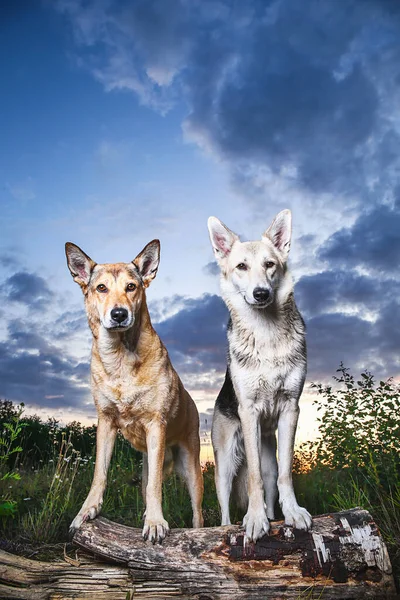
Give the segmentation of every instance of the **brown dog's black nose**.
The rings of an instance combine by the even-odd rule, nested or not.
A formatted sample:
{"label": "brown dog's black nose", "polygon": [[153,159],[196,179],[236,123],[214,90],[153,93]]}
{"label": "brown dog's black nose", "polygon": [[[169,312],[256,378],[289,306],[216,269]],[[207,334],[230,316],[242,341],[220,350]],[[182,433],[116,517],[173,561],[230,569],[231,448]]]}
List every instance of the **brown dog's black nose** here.
{"label": "brown dog's black nose", "polygon": [[253,291],[253,295],[256,301],[260,303],[266,302],[271,294],[267,288],[256,287]]}
{"label": "brown dog's black nose", "polygon": [[110,315],[113,321],[114,321],[120,324],[128,318],[128,311],[124,308],[114,308],[113,310],[112,308]]}

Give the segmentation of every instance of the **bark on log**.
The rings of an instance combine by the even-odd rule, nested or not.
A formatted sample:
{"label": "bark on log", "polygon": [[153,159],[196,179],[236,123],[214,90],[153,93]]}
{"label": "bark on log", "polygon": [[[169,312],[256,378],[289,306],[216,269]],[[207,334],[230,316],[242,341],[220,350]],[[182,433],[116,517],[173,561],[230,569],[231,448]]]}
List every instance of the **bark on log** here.
{"label": "bark on log", "polygon": [[0,580],[7,584],[26,585],[23,590],[0,584],[0,598],[19,598],[23,600],[42,598],[65,600],[69,598],[111,600],[179,597],[200,600],[325,598],[346,600],[361,598],[389,599],[396,597],[390,562],[385,545],[370,514],[361,508],[348,511],[314,517],[312,532],[301,532],[278,522],[273,522],[270,534],[255,544],[243,545],[243,533],[238,526],[198,529],[174,529],[161,546],[143,542],[140,530],[126,527],[101,518],[84,524],[74,537],[76,545],[115,565],[85,561],[78,567],[62,564],[40,563],[0,552]]}

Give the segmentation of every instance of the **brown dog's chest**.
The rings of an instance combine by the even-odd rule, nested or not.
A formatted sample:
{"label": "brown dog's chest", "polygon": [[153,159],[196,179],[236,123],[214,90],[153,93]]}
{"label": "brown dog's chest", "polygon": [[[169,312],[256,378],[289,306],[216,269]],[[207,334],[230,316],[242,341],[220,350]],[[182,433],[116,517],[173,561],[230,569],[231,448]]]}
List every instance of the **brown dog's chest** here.
{"label": "brown dog's chest", "polygon": [[117,381],[106,383],[102,388],[95,396],[98,410],[111,417],[116,426],[120,429],[125,438],[137,449],[143,452],[146,451],[146,430],[149,423],[154,419],[161,416],[154,411],[152,404],[152,398],[154,391],[151,386],[135,386],[132,382],[128,389],[126,385]]}

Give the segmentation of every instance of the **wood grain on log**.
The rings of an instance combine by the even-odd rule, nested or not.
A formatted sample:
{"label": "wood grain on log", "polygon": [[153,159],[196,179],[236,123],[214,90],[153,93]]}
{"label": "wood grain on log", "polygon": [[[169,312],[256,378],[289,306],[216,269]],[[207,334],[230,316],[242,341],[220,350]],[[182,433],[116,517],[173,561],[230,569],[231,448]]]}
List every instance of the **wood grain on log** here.
{"label": "wood grain on log", "polygon": [[[174,529],[161,546],[143,542],[140,530],[126,527],[101,518],[85,523],[74,537],[74,542],[83,549],[115,565],[90,562],[87,557],[78,568],[66,563],[40,563],[0,553],[0,578],[6,585],[0,586],[0,598],[20,598],[24,600],[43,598],[66,600],[70,598],[97,599],[192,598],[197,600],[335,598],[343,600],[361,598],[395,598],[395,591],[390,562],[385,545],[369,512],[359,509],[314,517],[312,532],[301,532],[278,522],[273,522],[270,534],[255,544],[243,545],[243,531],[237,526],[197,529]],[[23,589],[9,588],[10,583],[24,585]]]}

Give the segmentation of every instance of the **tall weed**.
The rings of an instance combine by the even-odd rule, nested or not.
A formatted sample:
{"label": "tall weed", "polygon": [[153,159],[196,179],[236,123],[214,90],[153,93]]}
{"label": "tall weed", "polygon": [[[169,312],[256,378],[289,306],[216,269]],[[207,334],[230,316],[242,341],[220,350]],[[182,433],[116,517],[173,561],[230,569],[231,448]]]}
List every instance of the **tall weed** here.
{"label": "tall weed", "polygon": [[3,490],[0,500],[0,517],[4,518],[15,515],[17,508],[17,501],[12,498],[12,492],[13,486],[8,484],[14,481],[18,481],[21,477],[19,472],[15,468],[9,467],[13,461],[15,465],[17,459],[23,449],[18,443],[18,439],[20,438],[24,425],[21,421],[21,416],[25,407],[22,403],[11,416],[9,420],[3,423],[3,429],[0,436],[0,480]]}
{"label": "tall weed", "polygon": [[50,486],[43,500],[38,508],[34,508],[24,515],[21,523],[26,536],[32,542],[51,542],[56,540],[59,535],[60,524],[64,521],[66,512],[70,505],[75,479],[78,471],[81,458],[79,453],[74,449],[70,440],[63,435],[59,449],[58,456]]}

